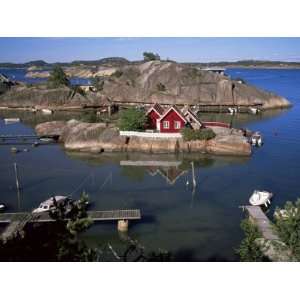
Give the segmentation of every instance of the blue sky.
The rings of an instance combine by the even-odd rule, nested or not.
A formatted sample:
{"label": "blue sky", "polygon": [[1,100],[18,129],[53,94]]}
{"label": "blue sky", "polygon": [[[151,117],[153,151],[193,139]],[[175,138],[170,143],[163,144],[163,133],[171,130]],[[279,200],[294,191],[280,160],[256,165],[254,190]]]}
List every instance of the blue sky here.
{"label": "blue sky", "polygon": [[300,38],[189,38],[132,38],[128,37],[114,38],[56,38],[0,38],[0,62],[16,62],[20,63],[35,60],[42,59],[48,62],[68,62],[74,60],[88,60],[97,59],[114,56],[121,56],[131,60],[137,60],[142,59],[142,52],[147,51],[159,53],[162,58],[169,58],[181,62],[203,62],[227,60],[232,61],[244,59],[280,60],[287,61],[300,61]]}

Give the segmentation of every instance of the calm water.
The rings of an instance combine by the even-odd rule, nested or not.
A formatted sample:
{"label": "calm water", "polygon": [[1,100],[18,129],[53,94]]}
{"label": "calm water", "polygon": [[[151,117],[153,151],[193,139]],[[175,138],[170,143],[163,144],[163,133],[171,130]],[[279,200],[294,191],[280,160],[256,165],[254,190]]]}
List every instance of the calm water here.
{"label": "calm water", "polygon": [[[4,74],[7,76],[12,80],[19,81],[30,84],[45,82],[48,79],[42,78],[34,78],[26,77],[27,69],[19,68],[21,69],[9,68],[0,68],[0,73]],[[88,85],[90,84],[90,80],[86,78],[84,78],[72,77],[70,80],[72,85]]]}
{"label": "calm water", "polygon": [[[233,118],[233,125],[261,131],[265,138],[264,147],[254,150],[251,158],[217,157],[197,154],[181,156],[168,155],[152,156],[139,154],[123,155],[117,154],[111,155],[107,154],[89,155],[65,152],[59,145],[52,145],[35,148],[28,146],[29,152],[22,152],[15,155],[10,153],[10,146],[0,146],[0,185],[1,201],[7,205],[10,211],[31,210],[43,200],[54,194],[71,194],[77,198],[84,189],[89,194],[95,209],[140,208],[144,219],[130,225],[129,236],[138,239],[148,250],[161,248],[171,251],[176,260],[193,261],[220,260],[218,261],[237,260],[234,251],[242,238],[242,233],[239,227],[243,214],[239,206],[247,204],[249,197],[254,189],[265,189],[273,192],[275,196],[272,205],[272,209],[283,204],[288,200],[295,200],[300,194],[299,182],[300,168],[300,135],[298,131],[300,123],[300,70],[243,70],[236,69],[227,71],[233,77],[242,77],[249,83],[274,92],[286,97],[294,104],[293,108],[286,110],[269,111],[262,116],[252,116],[241,113]],[[120,243],[115,224],[95,224],[84,236],[92,245],[108,241],[115,245]],[[25,124],[4,125],[0,120],[0,134],[9,133],[33,133],[32,125],[41,119],[27,114]],[[14,161],[18,163],[22,190],[21,198],[17,198],[13,166]],[[143,161],[150,160],[161,162],[161,166],[152,167],[142,166],[123,166],[130,161]],[[197,187],[194,193],[186,183],[191,181],[190,161],[194,161]],[[212,120],[230,120],[233,116],[205,114],[202,118]],[[5,117],[9,113],[2,112],[0,117]],[[53,118],[64,118],[54,114]],[[172,166],[162,166],[167,162]],[[73,116],[66,115],[67,120]],[[27,146],[17,146],[21,149]]]}

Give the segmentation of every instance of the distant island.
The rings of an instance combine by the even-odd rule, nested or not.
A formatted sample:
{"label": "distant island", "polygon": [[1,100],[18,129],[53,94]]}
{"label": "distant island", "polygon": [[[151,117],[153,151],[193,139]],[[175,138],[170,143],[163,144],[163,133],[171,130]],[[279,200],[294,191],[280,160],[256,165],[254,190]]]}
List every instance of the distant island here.
{"label": "distant island", "polygon": [[[141,63],[143,61],[130,61],[125,58],[119,57],[110,57],[97,60],[78,60],[70,62],[61,62],[49,63],[42,60],[37,60],[24,63],[18,63],[4,62],[0,63],[0,68],[30,68],[32,67],[38,69],[51,69],[54,65],[58,65],[62,67],[69,67],[84,66],[88,67],[95,66],[95,67],[102,66],[110,66],[119,67],[125,65],[131,64],[133,65]],[[183,64],[200,67],[213,67],[240,68],[300,68],[300,62],[286,61],[253,60],[249,59],[249,60],[228,61],[210,62],[183,62]],[[172,60],[165,60],[161,60],[164,61],[173,61]]]}

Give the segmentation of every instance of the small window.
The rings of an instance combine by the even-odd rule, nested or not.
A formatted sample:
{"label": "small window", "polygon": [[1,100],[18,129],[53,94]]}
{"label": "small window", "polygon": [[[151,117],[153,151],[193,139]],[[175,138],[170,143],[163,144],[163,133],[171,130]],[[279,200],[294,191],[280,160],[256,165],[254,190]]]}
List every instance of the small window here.
{"label": "small window", "polygon": [[43,209],[48,209],[48,206],[44,206]]}
{"label": "small window", "polygon": [[169,121],[163,121],[163,128],[165,129],[169,129]]}
{"label": "small window", "polygon": [[181,127],[181,122],[179,121],[174,121],[174,128],[176,129],[180,129]]}

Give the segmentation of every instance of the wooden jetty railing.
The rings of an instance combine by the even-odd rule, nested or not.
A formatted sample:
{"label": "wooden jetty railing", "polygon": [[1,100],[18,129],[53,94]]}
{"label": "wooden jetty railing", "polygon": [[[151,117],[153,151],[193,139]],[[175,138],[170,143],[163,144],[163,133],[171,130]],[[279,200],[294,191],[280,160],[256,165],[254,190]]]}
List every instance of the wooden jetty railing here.
{"label": "wooden jetty railing", "polygon": [[[22,234],[23,231],[27,223],[42,222],[54,222],[55,220],[50,217],[48,213],[44,213],[34,214],[26,212],[20,213],[6,213],[0,214],[0,223],[9,224],[5,229],[2,234],[1,239],[5,241],[12,238],[17,234]],[[139,209],[130,209],[128,210],[120,210],[98,211],[87,211],[87,215],[95,222],[104,221],[118,221],[118,231],[128,231],[128,220],[137,220],[141,219],[141,213]]]}

